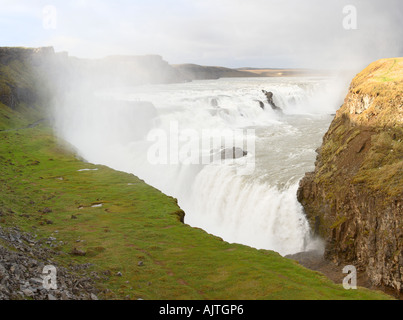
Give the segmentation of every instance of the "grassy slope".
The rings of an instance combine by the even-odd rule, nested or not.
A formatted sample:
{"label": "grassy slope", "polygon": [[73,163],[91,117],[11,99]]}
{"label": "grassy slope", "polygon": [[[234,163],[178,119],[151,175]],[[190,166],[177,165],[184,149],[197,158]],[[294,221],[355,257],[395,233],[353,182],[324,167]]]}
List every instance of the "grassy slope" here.
{"label": "grassy slope", "polygon": [[[63,253],[58,258],[63,265],[74,261],[80,263],[92,263],[95,271],[111,270],[112,275],[109,281],[99,284],[100,288],[111,290],[101,298],[112,299],[129,297],[133,299],[352,299],[384,299],[389,297],[381,293],[364,289],[346,291],[320,274],[306,269],[291,260],[285,259],[273,252],[254,249],[240,245],[229,244],[198,229],[191,228],[181,223],[177,214],[179,210],[175,200],[164,195],[132,175],[114,171],[108,168],[84,163],[76,159],[74,154],[59,146],[50,129],[41,125],[35,128],[0,132],[0,208],[3,214],[0,218],[1,225],[18,225],[26,231],[35,232],[41,237],[54,236],[65,243],[56,249]],[[13,118],[17,114],[0,104],[0,123],[20,123]],[[69,255],[74,247],[87,252],[86,256],[81,257]],[[98,168],[98,171],[77,171],[86,168]],[[102,207],[93,208],[92,204],[103,203]],[[122,272],[122,277],[114,276],[118,272]],[[10,119],[4,120],[4,112]],[[140,261],[145,264],[138,267]]]}

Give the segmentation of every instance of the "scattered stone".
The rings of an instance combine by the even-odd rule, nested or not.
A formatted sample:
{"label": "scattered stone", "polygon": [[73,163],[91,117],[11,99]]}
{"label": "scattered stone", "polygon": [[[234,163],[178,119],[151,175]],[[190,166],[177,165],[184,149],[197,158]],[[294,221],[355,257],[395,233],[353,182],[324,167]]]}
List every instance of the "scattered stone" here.
{"label": "scattered stone", "polygon": [[1,280],[5,277],[7,276],[7,271],[4,266],[0,263],[0,280]]}
{"label": "scattered stone", "polygon": [[35,294],[34,293],[32,290],[28,289],[24,289],[22,292],[25,296],[31,297]]}
{"label": "scattered stone", "polygon": [[[37,300],[92,300],[97,297],[98,291],[93,284],[96,279],[107,279],[105,276],[99,275],[95,272],[86,270],[92,265],[88,264],[78,265],[73,263],[67,268],[58,265],[53,261],[53,257],[61,254],[41,245],[47,242],[53,243],[56,239],[52,237],[35,241],[36,236],[30,233],[21,232],[17,227],[5,229],[0,226],[0,237],[2,241],[0,248],[0,300],[28,299]],[[44,267],[50,265],[55,266],[57,273],[57,290],[47,290],[43,287]]]}
{"label": "scattered stone", "polygon": [[143,266],[144,266],[144,265],[143,261],[139,261],[141,262],[138,262],[138,266],[141,266],[139,267]]}
{"label": "scattered stone", "polygon": [[70,300],[70,299],[67,293],[66,292],[62,292],[61,296],[61,300],[66,300],[64,301],[69,300]]}
{"label": "scattered stone", "polygon": [[47,298],[48,296],[48,300],[55,301],[53,300],[57,300],[57,298],[51,294],[48,294]]}
{"label": "scattered stone", "polygon": [[35,286],[36,285],[42,285],[43,283],[43,279],[35,278],[31,278],[29,281],[31,284]]}

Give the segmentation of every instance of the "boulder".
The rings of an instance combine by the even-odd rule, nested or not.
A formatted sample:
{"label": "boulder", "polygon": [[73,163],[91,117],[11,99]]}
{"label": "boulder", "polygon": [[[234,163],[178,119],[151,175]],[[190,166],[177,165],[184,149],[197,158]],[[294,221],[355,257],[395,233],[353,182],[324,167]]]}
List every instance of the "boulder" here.
{"label": "boulder", "polygon": [[214,98],[213,98],[210,103],[212,107],[218,107],[218,100]]}
{"label": "boulder", "polygon": [[247,156],[248,152],[243,150],[243,149],[235,147],[231,148],[227,148],[222,150],[221,153],[221,158],[222,160],[229,159],[236,159],[241,158]]}
{"label": "boulder", "polygon": [[261,109],[265,110],[265,106],[263,102],[259,100],[257,100],[259,104],[259,105],[261,108]]}
{"label": "boulder", "polygon": [[274,95],[272,92],[267,92],[269,91],[262,90],[262,91],[265,95],[268,103],[269,103],[273,110],[281,111],[281,108],[280,108],[275,104],[273,99]]}

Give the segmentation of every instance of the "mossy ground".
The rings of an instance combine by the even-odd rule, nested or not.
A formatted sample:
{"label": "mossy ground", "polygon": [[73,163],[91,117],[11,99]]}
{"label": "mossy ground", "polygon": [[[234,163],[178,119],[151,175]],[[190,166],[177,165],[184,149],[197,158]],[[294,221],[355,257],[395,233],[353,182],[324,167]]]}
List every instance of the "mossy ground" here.
{"label": "mossy ground", "polygon": [[[35,233],[42,237],[53,236],[64,243],[55,249],[63,253],[55,258],[62,265],[74,262],[93,264],[92,270],[103,272],[109,270],[111,274],[110,280],[97,283],[100,289],[110,289],[99,297],[106,299],[219,299],[386,299],[391,298],[382,293],[360,288],[359,290],[345,290],[320,274],[304,268],[293,261],[283,258],[275,252],[254,249],[245,246],[227,243],[198,229],[180,223],[178,214],[180,210],[174,199],[166,196],[134,176],[104,167],[85,163],[76,158],[73,153],[56,141],[50,128],[40,124],[38,127],[0,132],[0,207],[2,214],[0,222],[3,226],[16,225],[26,231]],[[85,251],[87,256],[74,256],[69,253],[75,248]],[[4,120],[2,114],[11,111],[0,105],[0,119]],[[99,169],[91,171],[78,171],[82,169]],[[119,272],[123,273],[121,277],[115,275]],[[8,130],[11,126],[7,118]]]}

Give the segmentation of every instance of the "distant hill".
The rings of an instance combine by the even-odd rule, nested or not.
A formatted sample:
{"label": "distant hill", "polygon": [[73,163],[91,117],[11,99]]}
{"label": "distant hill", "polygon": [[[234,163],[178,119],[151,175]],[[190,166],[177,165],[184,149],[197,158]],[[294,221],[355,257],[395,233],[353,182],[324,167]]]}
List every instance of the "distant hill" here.
{"label": "distant hill", "polygon": [[239,68],[235,70],[250,73],[252,73],[258,76],[265,77],[285,77],[306,76],[323,76],[328,74],[324,71],[308,69],[298,69],[276,68],[249,68]]}
{"label": "distant hill", "polygon": [[262,77],[263,75],[257,73],[240,70],[214,66],[204,66],[193,64],[180,64],[171,66],[177,70],[181,77],[190,81],[193,80],[214,79],[234,77]]}

